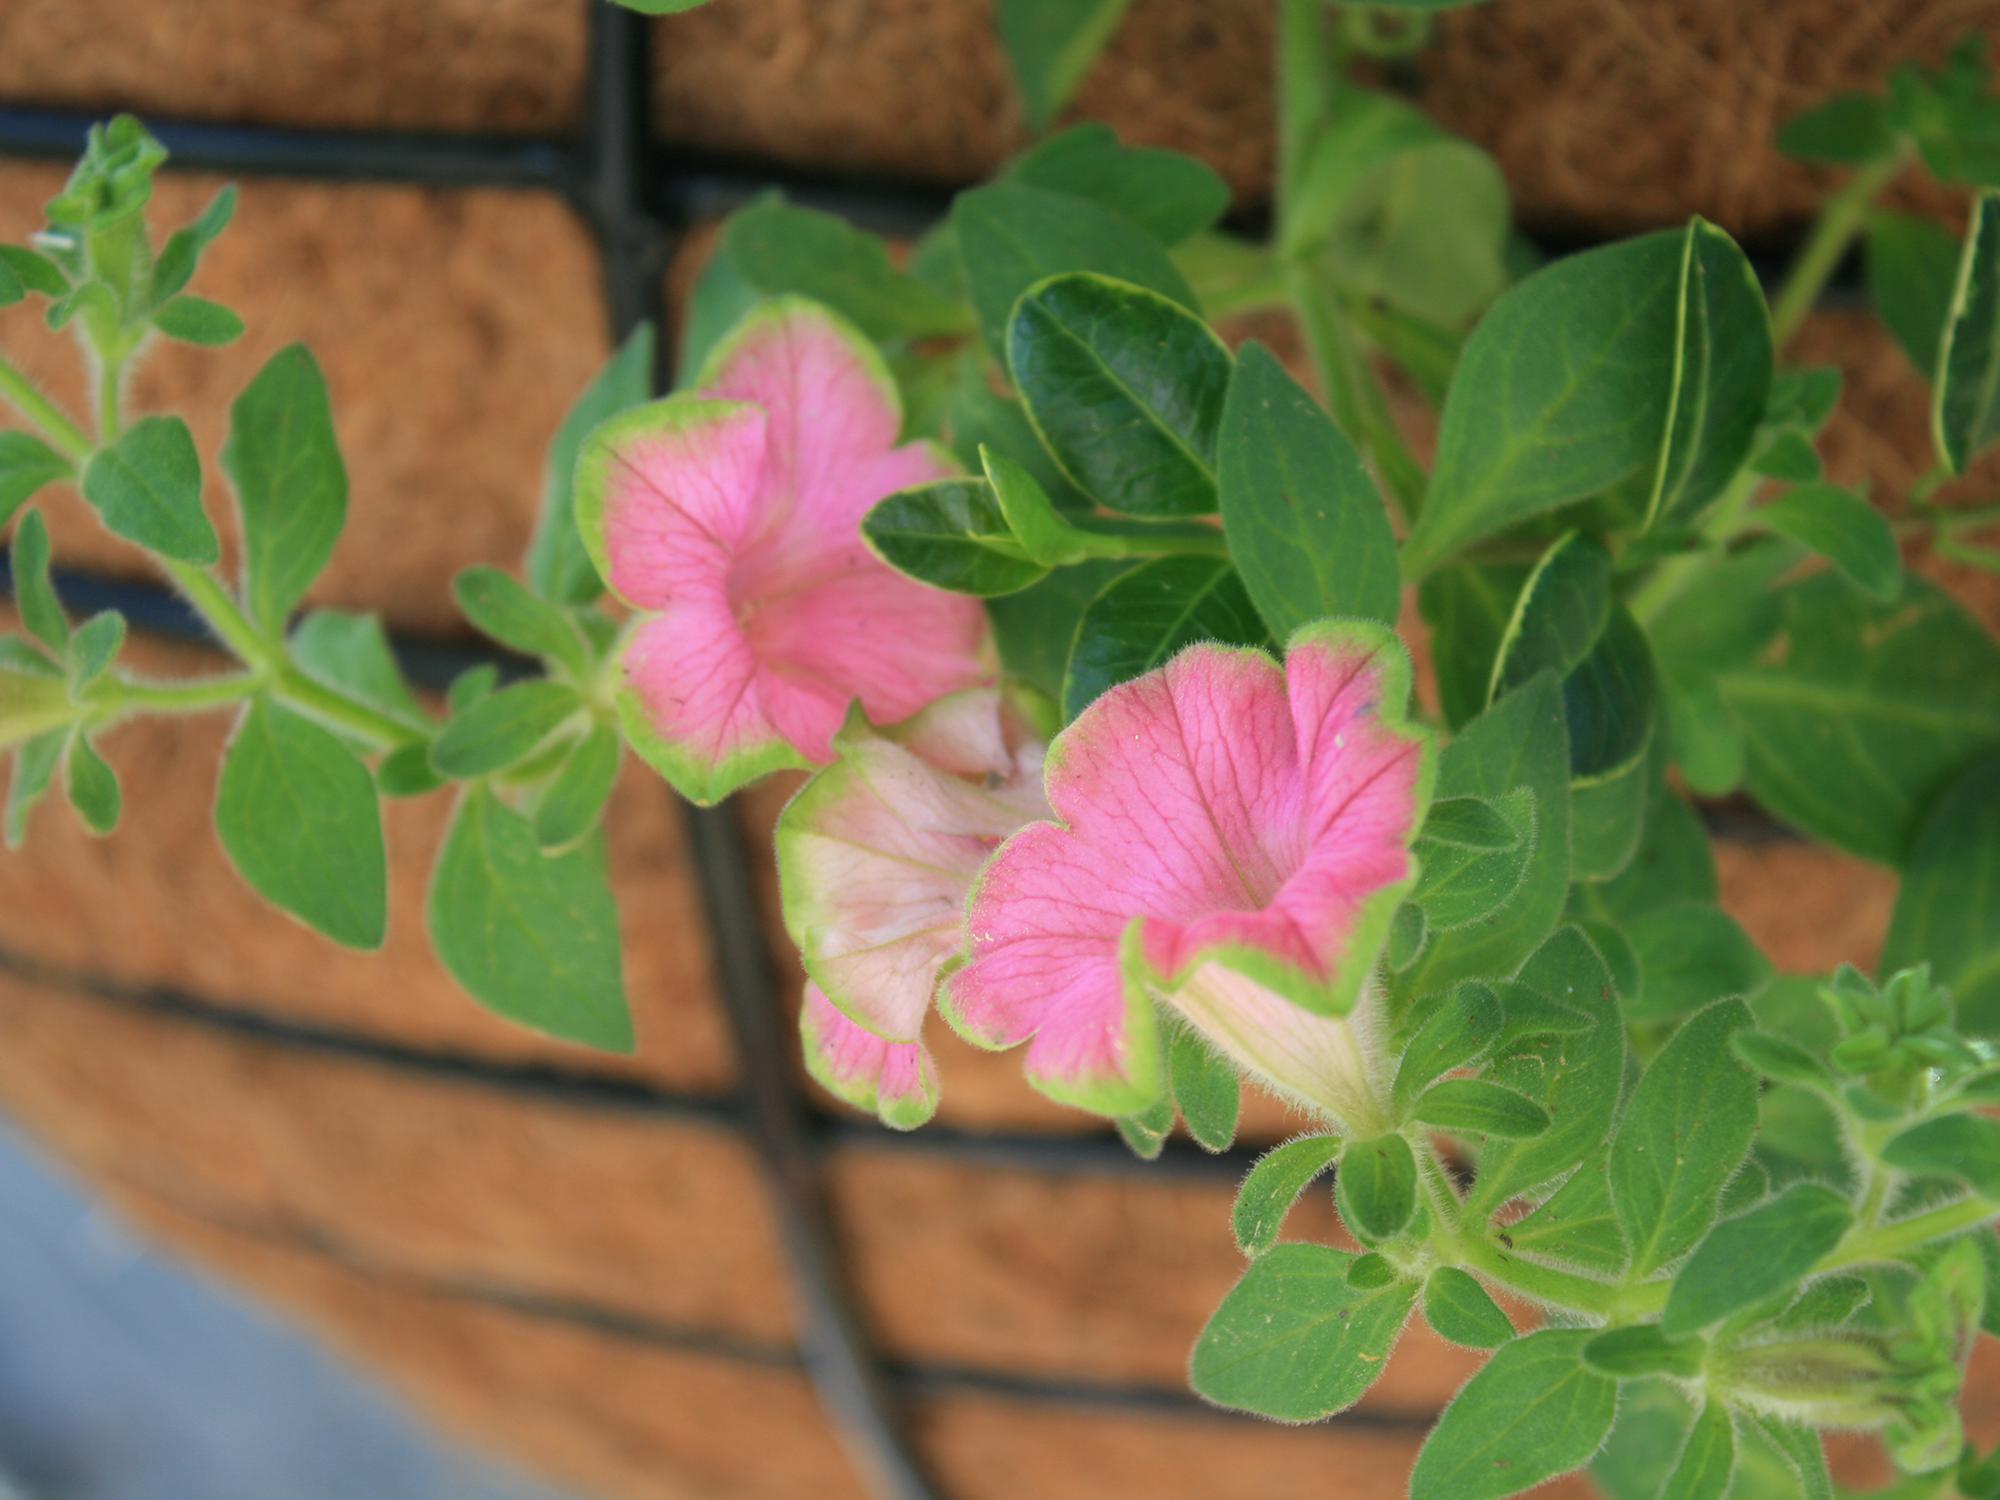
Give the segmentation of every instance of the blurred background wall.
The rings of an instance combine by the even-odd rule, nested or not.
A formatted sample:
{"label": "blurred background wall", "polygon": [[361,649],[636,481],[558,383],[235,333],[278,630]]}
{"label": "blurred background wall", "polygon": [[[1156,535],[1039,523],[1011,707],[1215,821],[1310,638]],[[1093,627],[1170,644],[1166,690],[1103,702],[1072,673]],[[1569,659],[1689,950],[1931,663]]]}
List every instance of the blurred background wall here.
{"label": "blurred background wall", "polygon": [[[221,721],[135,724],[108,745],[127,787],[124,825],[102,842],[45,807],[24,853],[0,857],[0,1106],[141,1230],[262,1295],[383,1375],[428,1418],[588,1492],[639,1499],[861,1495],[884,1434],[828,1415],[801,1350],[879,1375],[880,1406],[939,1496],[1395,1495],[1431,1414],[1473,1364],[1416,1329],[1358,1412],[1312,1429],[1276,1429],[1205,1411],[1184,1394],[1185,1352],[1239,1268],[1226,1213],[1243,1161],[1181,1151],[1139,1170],[1116,1141],[1026,1092],[1014,1064],[938,1039],[947,1085],[939,1127],[903,1140],[856,1120],[755,1114],[791,1054],[742,1056],[743,967],[716,949],[712,877],[668,793],[643,767],[627,766],[610,832],[641,1051],[627,1062],[548,1044],[486,1017],[441,973],[422,936],[421,901],[444,800],[389,804],[393,921],[382,955],[342,953],[254,901],[228,869],[208,824]],[[87,117],[136,109],[185,149],[155,197],[159,224],[190,218],[234,164],[246,192],[197,289],[240,310],[252,331],[228,350],[162,349],[132,394],[136,410],[173,403],[214,453],[232,396],[277,346],[305,338],[327,369],[353,485],[348,531],[313,600],[383,612],[431,682],[466,653],[445,585],[466,564],[516,562],[533,521],[543,446],[611,343],[594,180],[571,170],[596,129],[644,125],[646,203],[664,234],[620,252],[671,305],[692,281],[717,216],[774,178],[809,200],[907,231],[1025,141],[983,0],[727,0],[650,26],[650,59],[602,46],[602,14],[585,0],[12,0],[0,10],[0,233],[33,229]],[[1567,247],[1702,212],[1774,259],[1796,238],[1823,183],[1769,146],[1789,112],[2000,24],[2000,0],[1504,0],[1443,18],[1435,44],[1385,79],[1499,156],[1530,234]],[[1271,15],[1262,0],[1138,0],[1071,112],[1212,160],[1253,217],[1269,188]],[[1890,875],[1722,811],[1724,900],[1788,969],[1872,962],[1888,918]],[[1837,304],[1819,314],[1796,351],[1847,375],[1828,468],[1892,507],[1926,460],[1925,391],[1883,333]],[[61,497],[47,508],[73,602],[130,588],[132,556]],[[83,398],[69,347],[18,308],[0,313],[0,341],[63,399]],[[162,600],[125,591],[156,665],[213,665]],[[2000,621],[1993,581],[1912,555],[1992,626]],[[643,122],[603,108],[637,67],[652,88]],[[754,853],[785,790],[768,786],[739,810]],[[847,1340],[822,1297],[825,1249],[853,1303]],[[1973,1380],[1974,1424],[2000,1432],[2000,1382]],[[1302,1206],[1295,1231],[1332,1236],[1329,1205]],[[1269,1109],[1246,1120],[1250,1145],[1286,1130]],[[1954,220],[1964,205],[1938,195],[1905,204]],[[774,1149],[796,1192],[767,1190]]]}

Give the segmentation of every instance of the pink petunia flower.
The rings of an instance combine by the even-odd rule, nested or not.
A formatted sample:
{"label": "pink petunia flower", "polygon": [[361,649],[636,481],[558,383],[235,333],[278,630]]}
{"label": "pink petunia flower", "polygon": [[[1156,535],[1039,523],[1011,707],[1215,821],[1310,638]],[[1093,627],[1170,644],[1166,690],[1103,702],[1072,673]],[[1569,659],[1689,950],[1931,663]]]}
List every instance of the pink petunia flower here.
{"label": "pink petunia flower", "polygon": [[1326,621],[1295,634],[1282,669],[1265,652],[1196,644],[1160,669],[1107,691],[1051,744],[1045,786],[1055,818],[1015,833],[986,867],[969,901],[966,963],[948,978],[939,1003],[956,1028],[977,1044],[1001,1049],[1025,1042],[1028,1079],[1049,1096],[1105,1114],[1134,1115],[1158,1100],[1165,1086],[1158,1004],[1168,1008],[1218,1050],[1273,1091],[1356,1132],[1383,1128],[1368,1006],[1358,1007],[1395,908],[1417,873],[1408,847],[1427,807],[1434,768],[1429,737],[1404,724],[1411,668],[1399,640],[1378,625]]}
{"label": "pink petunia flower", "polygon": [[834,736],[855,700],[878,722],[893,722],[988,675],[986,619],[978,601],[930,589],[892,571],[868,552],[859,535],[860,518],[880,498],[954,471],[943,452],[928,444],[896,445],[902,416],[895,384],[873,348],[833,312],[790,297],[760,307],[713,353],[695,395],[678,395],[617,416],[594,431],[579,458],[576,521],[600,573],[617,595],[645,615],[625,646],[620,706],[629,741],[686,797],[707,804],[774,769],[826,765]]}
{"label": "pink petunia flower", "polygon": [[830,1092],[900,1128],[918,1126],[934,1112],[939,1092],[936,1070],[920,1036],[943,967],[962,947],[965,898],[981,866],[1009,834],[1049,812],[1041,790],[1043,741],[1020,700],[986,687],[944,698],[901,724],[877,730],[857,711],[833,742],[839,759],[808,782],[781,813],[776,836],[784,918],[810,976],[800,1023],[809,1070]]}

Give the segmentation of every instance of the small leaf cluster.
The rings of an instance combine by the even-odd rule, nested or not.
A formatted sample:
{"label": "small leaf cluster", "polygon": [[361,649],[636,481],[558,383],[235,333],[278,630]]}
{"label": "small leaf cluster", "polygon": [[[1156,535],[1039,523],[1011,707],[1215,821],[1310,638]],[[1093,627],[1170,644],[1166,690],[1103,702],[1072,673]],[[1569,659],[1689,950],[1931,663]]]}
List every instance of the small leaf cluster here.
{"label": "small leaf cluster", "polygon": [[0,432],[0,511],[11,514],[46,487],[72,485],[108,530],[147,555],[237,661],[226,675],[166,680],[126,668],[124,618],[112,611],[72,626],[51,583],[49,530],[33,509],[18,518],[9,557],[23,636],[0,637],[0,745],[15,749],[5,828],[10,848],[23,842],[32,810],[61,770],[67,796],[92,833],[112,832],[122,812],[118,780],[97,742],[127,720],[150,714],[230,712],[235,719],[214,792],[217,836],[239,875],[266,900],[335,941],[362,950],[382,946],[389,918],[389,874],[382,801],[451,787],[457,804],[431,881],[428,920],[438,957],[478,1001],[508,1018],[574,1042],[626,1051],[632,1046],[614,904],[606,881],[600,824],[624,755],[607,679],[618,625],[596,605],[602,589],[572,524],[570,486],[576,451],[591,426],[648,395],[653,341],[643,329],[614,359],[558,433],[524,581],[492,567],[472,567],[453,586],[464,617],[495,643],[497,660],[465,672],[445,694],[443,722],[411,685],[379,620],[331,608],[300,609],[342,536],[350,489],[324,373],[303,345],[275,353],[234,400],[218,466],[231,492],[240,566],[223,575],[221,537],[204,504],[204,463],[185,420],[167,413],[127,418],[121,393],[151,334],[221,344],[243,331],[231,313],[183,291],[234,210],[233,188],[156,250],[144,214],[164,151],[134,119],[93,129],[84,156],[31,246],[0,246],[0,299],[46,296],[51,326],[72,328],[101,380],[90,431],[1,363],[2,390],[37,430]]}

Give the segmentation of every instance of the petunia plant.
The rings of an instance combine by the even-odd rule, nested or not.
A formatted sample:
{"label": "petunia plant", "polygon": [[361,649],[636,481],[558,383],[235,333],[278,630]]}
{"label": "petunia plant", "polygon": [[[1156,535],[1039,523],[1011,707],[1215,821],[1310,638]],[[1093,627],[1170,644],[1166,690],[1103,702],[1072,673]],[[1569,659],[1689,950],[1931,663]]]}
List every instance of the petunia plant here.
{"label": "petunia plant", "polygon": [[[0,303],[36,298],[81,341],[96,382],[87,419],[63,410],[1,361],[0,483],[20,631],[0,641],[0,742],[14,751],[8,842],[57,778],[93,831],[118,821],[107,733],[144,714],[234,715],[214,802],[221,844],[251,887],[339,943],[375,947],[388,921],[381,797],[451,797],[427,918],[444,964],[489,1009],[577,1044],[633,1047],[602,845],[603,812],[627,749],[696,803],[789,776],[775,841],[783,920],[807,976],[797,1014],[806,1067],[833,1097],[908,1129],[951,1107],[945,1034],[1018,1056],[1027,1086],[1107,1122],[1148,1158],[1178,1129],[1210,1152],[1235,1147],[1245,1088],[1271,1096],[1294,1123],[1246,1172],[1231,1221],[1244,1274],[1193,1342],[1191,1381],[1212,1402],[1288,1422],[1321,1420],[1362,1400],[1413,1321],[1488,1358],[1439,1419],[1409,1478],[1417,1500],[1485,1500],[1582,1469],[1610,1500],[1833,1496],[1822,1432],[1871,1434],[1907,1500],[2000,1497],[2000,1458],[1966,1435],[1960,1402],[1982,1338],[2000,1331],[2000,644],[1903,551],[1992,568],[2000,520],[1975,467],[2000,438],[2000,102],[1975,50],[1792,121],[1781,144],[1842,176],[1795,264],[1771,286],[1725,230],[1699,219],[1546,262],[1514,229],[1492,160],[1344,67],[1354,50],[1422,35],[1281,0],[1278,191],[1267,236],[1220,229],[1230,194],[1207,166],[1086,123],[1045,135],[905,248],[773,195],[729,217],[679,330],[676,389],[653,401],[651,335],[621,349],[556,438],[536,538],[519,574],[475,566],[454,583],[460,610],[521,665],[466,673],[435,703],[413,692],[374,619],[302,604],[340,534],[348,492],[325,383],[307,350],[282,350],[237,398],[219,462],[237,503],[229,571],[185,422],[124,409],[127,373],[158,337],[220,344],[242,325],[189,288],[234,196],[154,246],[145,213],[161,150],[135,121],[104,126],[30,242],[0,247]],[[1895,872],[1901,886],[1876,973],[1781,974],[1722,906],[1707,827],[1723,800]],[[1857,244],[1871,301],[1931,392],[1935,464],[1907,495],[1867,496],[1829,480],[1819,450],[1841,377],[1788,354],[1805,314]],[[156,563],[238,664],[188,681],[132,671],[117,614],[72,622],[51,587],[48,533],[29,500],[68,490]],[[999,12],[1035,121],[1053,116],[1124,7],[1007,2]],[[1969,191],[1964,234],[1876,204],[1915,172]],[[1330,1190],[1339,1243],[1286,1238],[1292,1205]]]}

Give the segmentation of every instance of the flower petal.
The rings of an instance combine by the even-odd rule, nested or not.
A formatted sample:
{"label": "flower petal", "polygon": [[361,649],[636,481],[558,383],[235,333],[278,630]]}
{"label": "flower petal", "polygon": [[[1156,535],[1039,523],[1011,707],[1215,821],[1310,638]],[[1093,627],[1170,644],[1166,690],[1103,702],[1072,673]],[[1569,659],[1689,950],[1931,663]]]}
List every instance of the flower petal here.
{"label": "flower petal", "polygon": [[1158,1022],[1142,987],[1128,985],[1123,938],[1129,919],[1104,896],[1116,873],[1098,854],[1053,823],[1032,823],[1008,840],[981,876],[968,903],[969,962],[948,977],[938,1002],[950,1023],[976,1045],[999,1049],[1031,1041],[1024,1068],[1032,1085],[1058,1100],[1110,1115],[1135,1114],[1157,1099],[1164,1085]]}
{"label": "flower petal", "polygon": [[725,601],[709,590],[676,600],[636,629],[621,654],[626,682],[617,695],[626,738],[683,796],[707,806],[772,770],[808,765],[767,718],[757,689],[758,667]]}
{"label": "flower petal", "polygon": [[808,526],[840,538],[850,537],[866,510],[886,494],[929,477],[935,457],[919,447],[906,450],[908,460],[891,454],[902,427],[902,410],[896,383],[872,343],[830,309],[802,298],[782,296],[758,307],[714,350],[698,382],[705,397],[756,404],[771,415],[766,524],[782,518],[789,528],[793,512]]}
{"label": "flower petal", "polygon": [[576,522],[597,569],[620,598],[640,609],[657,609],[689,590],[725,588],[732,558],[755,528],[767,437],[767,414],[755,407],[677,395],[624,413],[592,431],[580,458],[575,495]]}
{"label": "flower petal", "polygon": [[[966,895],[981,865],[1002,840],[1041,811],[1037,776],[1039,756],[1028,746],[1010,780],[993,787],[931,764],[911,746],[890,738],[903,730],[876,731],[857,715],[839,739],[840,760],[807,783],[779,816],[776,839],[785,922],[813,979],[852,1020],[890,1041],[916,1040],[943,965],[961,946]],[[983,718],[994,751],[1003,756],[1000,692],[986,689],[947,698],[912,737],[919,745],[937,742],[939,722],[959,723],[964,736]]]}
{"label": "flower petal", "polygon": [[921,1041],[889,1042],[856,1025],[832,1005],[815,984],[806,984],[799,1022],[808,1072],[830,1092],[856,1108],[876,1112],[884,1123],[899,1130],[923,1125],[936,1111],[940,1090],[935,1064]]}

